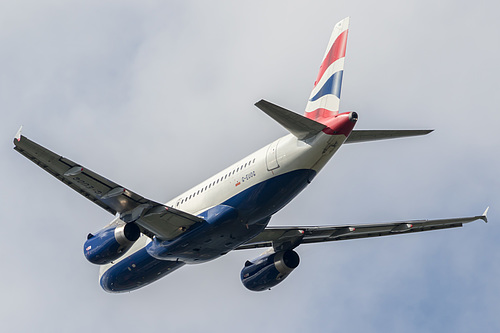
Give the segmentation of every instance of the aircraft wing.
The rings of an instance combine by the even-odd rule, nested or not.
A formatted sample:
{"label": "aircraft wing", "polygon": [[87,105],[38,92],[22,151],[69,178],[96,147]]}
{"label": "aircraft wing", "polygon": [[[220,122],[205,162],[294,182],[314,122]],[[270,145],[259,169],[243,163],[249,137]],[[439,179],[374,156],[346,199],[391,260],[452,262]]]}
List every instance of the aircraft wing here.
{"label": "aircraft wing", "polygon": [[126,222],[136,222],[143,233],[151,237],[155,236],[163,240],[168,240],[174,238],[182,233],[195,223],[203,222],[203,219],[145,198],[106,178],[66,158],[56,154],[23,136],[18,132],[14,141],[14,149],[26,157],[46,171],[76,191],[102,208],[114,215],[119,213],[122,220]]}
{"label": "aircraft wing", "polygon": [[298,226],[288,227],[268,227],[261,233],[252,239],[238,247],[237,249],[247,249],[263,247],[274,247],[275,250],[282,250],[291,249],[301,244],[345,240],[363,238],[405,234],[417,232],[460,227],[465,223],[473,222],[480,219],[487,222],[487,208],[483,215],[469,217],[429,220],[416,220],[385,223],[335,226],[306,226],[302,227]]}

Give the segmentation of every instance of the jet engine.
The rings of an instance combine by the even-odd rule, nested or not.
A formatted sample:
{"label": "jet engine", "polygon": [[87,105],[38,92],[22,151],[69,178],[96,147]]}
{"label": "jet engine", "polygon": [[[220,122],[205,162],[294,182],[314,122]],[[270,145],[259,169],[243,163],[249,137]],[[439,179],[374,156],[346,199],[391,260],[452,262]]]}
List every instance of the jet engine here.
{"label": "jet engine", "polygon": [[94,235],[90,234],[88,235],[87,240],[84,244],[84,252],[86,259],[92,263],[100,265],[107,264],[123,255],[134,243],[140,237],[140,228],[134,223],[129,223],[119,226],[111,226],[100,231]]}
{"label": "jet engine", "polygon": [[254,291],[262,291],[273,287],[282,281],[298,266],[300,261],[299,256],[294,250],[288,250],[269,254],[265,253],[252,261],[247,261],[241,272],[241,279],[244,286],[248,289]]}

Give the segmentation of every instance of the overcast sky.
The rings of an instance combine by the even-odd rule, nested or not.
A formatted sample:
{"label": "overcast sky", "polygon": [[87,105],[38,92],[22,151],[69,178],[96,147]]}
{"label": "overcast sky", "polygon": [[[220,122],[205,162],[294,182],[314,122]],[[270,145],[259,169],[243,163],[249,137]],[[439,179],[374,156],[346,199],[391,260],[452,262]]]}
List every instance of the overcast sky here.
{"label": "overcast sky", "polygon": [[[5,332],[103,331],[230,332],[321,332],[496,332],[500,331],[500,265],[499,176],[500,164],[499,103],[499,6],[493,1],[308,1],[301,4],[286,1],[4,1],[0,1],[0,145],[1,153],[0,174],[2,219],[0,324]],[[114,218],[12,150],[12,138],[21,124],[27,137],[153,200],[164,202],[287,132],[252,104],[264,98],[302,114],[333,26],[347,15],[351,17],[340,111],[356,111],[359,115],[358,129],[436,129],[427,137],[344,146],[303,194],[272,218],[271,225],[311,225],[385,222],[410,219],[479,215],[490,205],[489,224],[479,221],[457,229],[383,238],[300,246],[301,265],[282,283],[269,292],[253,293],[244,288],[238,276],[245,260],[259,256],[260,250],[235,252],[211,263],[186,267],[147,287],[128,294],[112,295],[101,290],[97,280],[98,268],[85,260],[82,247],[88,232],[97,231]]]}

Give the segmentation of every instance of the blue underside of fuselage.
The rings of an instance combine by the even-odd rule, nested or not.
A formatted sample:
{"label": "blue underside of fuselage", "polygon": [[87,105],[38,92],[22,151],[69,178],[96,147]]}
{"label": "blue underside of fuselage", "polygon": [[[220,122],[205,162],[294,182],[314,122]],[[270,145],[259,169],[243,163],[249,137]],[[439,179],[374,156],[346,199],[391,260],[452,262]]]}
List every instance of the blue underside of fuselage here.
{"label": "blue underside of fuselage", "polygon": [[234,249],[260,233],[267,225],[271,216],[287,204],[310,183],[316,174],[315,170],[301,169],[277,176],[255,185],[230,198],[219,205],[200,214],[207,222],[197,225],[173,241],[167,242],[153,241],[144,248],[128,256],[112,266],[102,276],[100,282],[103,289],[109,292],[125,292],[140,288],[172,272],[186,263],[199,263],[215,259]]}

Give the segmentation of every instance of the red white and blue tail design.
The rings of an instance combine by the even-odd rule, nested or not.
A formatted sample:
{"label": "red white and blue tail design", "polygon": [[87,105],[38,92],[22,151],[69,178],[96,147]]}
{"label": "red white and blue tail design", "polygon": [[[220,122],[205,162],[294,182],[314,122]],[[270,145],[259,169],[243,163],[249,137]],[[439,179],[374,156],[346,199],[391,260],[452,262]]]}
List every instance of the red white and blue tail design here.
{"label": "red white and blue tail design", "polygon": [[320,67],[320,69],[308,102],[306,108],[305,116],[318,122],[325,124],[328,120],[337,115],[339,111],[340,97],[343,73],[349,22],[349,16],[336,24],[333,31]]}

